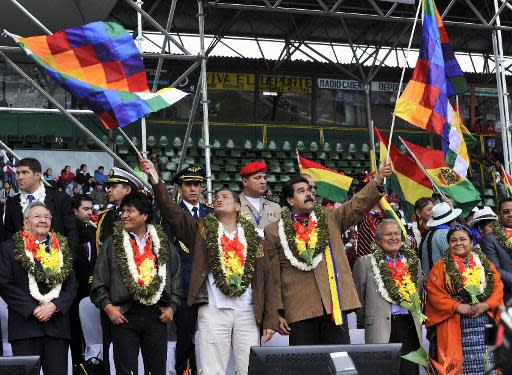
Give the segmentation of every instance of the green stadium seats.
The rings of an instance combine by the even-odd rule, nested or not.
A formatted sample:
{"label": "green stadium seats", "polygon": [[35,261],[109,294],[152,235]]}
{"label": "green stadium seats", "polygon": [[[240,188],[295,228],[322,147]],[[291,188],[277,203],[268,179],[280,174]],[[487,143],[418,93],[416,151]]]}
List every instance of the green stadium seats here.
{"label": "green stadium seats", "polygon": [[175,147],[181,147],[183,143],[182,142],[180,138],[179,137],[175,137],[172,143],[172,146]]}
{"label": "green stadium seats", "polygon": [[232,149],[230,153],[230,156],[236,158],[240,158],[242,155],[241,150],[237,149]]}
{"label": "green stadium seats", "polygon": [[187,146],[188,148],[196,146],[195,145],[193,139],[190,137],[189,136]]}
{"label": "green stadium seats", "polygon": [[327,153],[322,151],[322,152],[317,153],[317,159],[322,160],[326,160],[328,157]]}
{"label": "green stadium seats", "polygon": [[305,147],[304,142],[299,140],[296,145],[296,149],[301,150],[303,150]]}
{"label": "green stadium seats", "polygon": [[485,206],[494,207],[496,206],[494,199],[493,199],[490,198],[485,200]]}
{"label": "green stadium seats", "polygon": [[294,159],[288,159],[283,161],[283,166],[288,167],[294,167]]}
{"label": "green stadium seats", "polygon": [[239,170],[236,165],[228,164],[225,166],[225,170],[228,172],[238,172]]}
{"label": "green stadium seats", "polygon": [[281,169],[279,165],[272,165],[274,166],[270,166],[270,172],[273,173],[281,173]]}
{"label": "green stadium seats", "polygon": [[226,144],[226,148],[230,148],[231,149],[235,147],[235,145],[232,139],[229,139],[227,143]]}
{"label": "green stadium seats", "polygon": [[334,160],[339,160],[339,156],[338,152],[330,152],[329,155],[329,159]]}
{"label": "green stadium seats", "polygon": [[119,147],[118,145],[117,152],[121,155],[128,155],[130,150],[127,146],[121,145]]}
{"label": "green stadium seats", "polygon": [[291,149],[291,145],[289,141],[285,141],[283,144],[282,150],[283,149],[285,151],[290,151]]}
{"label": "green stadium seats", "polygon": [[131,140],[132,142],[136,147],[139,146],[139,141],[137,137],[133,136],[132,138],[131,136]]}
{"label": "green stadium seats", "polygon": [[218,148],[214,148],[212,154],[216,157],[226,157],[227,155],[226,150],[224,149]]}
{"label": "green stadium seats", "polygon": [[269,150],[276,150],[277,148],[276,142],[272,140],[269,144],[268,147]]}
{"label": "green stadium seats", "polygon": [[484,191],[483,195],[487,197],[494,197],[495,195],[495,191],[492,189],[488,188],[487,187]]}
{"label": "green stadium seats", "polygon": [[212,146],[212,147],[217,149],[220,148],[221,148],[221,143],[217,140],[215,140]]}
{"label": "green stadium seats", "polygon": [[408,153],[407,149],[404,144],[401,144],[399,148],[399,149],[402,153],[406,153],[406,154]]}
{"label": "green stadium seats", "polygon": [[246,140],[243,147],[245,149],[252,149],[253,147],[253,146],[250,140]]}
{"label": "green stadium seats", "polygon": [[293,165],[289,166],[284,166],[282,169],[283,172],[286,173],[296,173],[298,172]]}
{"label": "green stadium seats", "polygon": [[219,180],[222,181],[229,182],[231,179],[228,173],[224,172],[223,172],[219,174]]}
{"label": "green stadium seats", "polygon": [[157,145],[156,138],[153,136],[149,136],[147,139],[147,144],[149,147],[153,147]]}
{"label": "green stadium seats", "polygon": [[256,147],[257,150],[263,150],[264,148],[264,144],[260,141],[258,141]]}
{"label": "green stadium seats", "polygon": [[172,175],[171,173],[167,171],[163,171],[161,176],[164,181],[167,182],[171,182],[172,180]]}
{"label": "green stadium seats", "polygon": [[370,149],[367,143],[364,143],[361,148],[361,152],[364,153],[369,153]]}
{"label": "green stadium seats", "polygon": [[272,153],[269,151],[262,151],[261,153],[261,157],[267,159],[265,158],[270,158],[272,157]]}
{"label": "green stadium seats", "polygon": [[[112,142],[111,141],[110,138],[106,135],[102,135],[101,139],[104,144],[108,144]],[[88,138],[88,144],[91,145],[95,145],[95,141],[91,138]],[[43,141],[44,143],[44,140]]]}
{"label": "green stadium seats", "polygon": [[267,182],[270,183],[274,183],[278,180],[276,180],[276,176],[272,174],[268,174],[267,177]]}
{"label": "green stadium seats", "polygon": [[170,148],[166,148],[164,152],[164,155],[168,157],[170,157],[175,156],[175,152],[174,149]]}
{"label": "green stadium seats", "polygon": [[350,153],[354,153],[358,152],[357,148],[354,143],[350,144],[349,147],[348,152]]}
{"label": "green stadium seats", "polygon": [[167,137],[168,136],[161,136],[159,139],[159,144],[162,148],[163,147],[169,146],[169,141]]}
{"label": "green stadium seats", "polygon": [[236,192],[240,191],[240,186],[239,184],[235,182],[232,182],[228,184],[229,188],[229,189]]}
{"label": "green stadium seats", "polygon": [[344,150],[341,144],[342,143],[336,143],[335,149],[339,154],[339,152],[343,152]]}
{"label": "green stadium seats", "polygon": [[280,175],[279,181],[283,183],[285,183],[290,180],[290,176],[286,174],[281,174],[283,175]]}
{"label": "green stadium seats", "polygon": [[319,148],[317,142],[313,141],[310,144],[309,149],[311,152],[315,152],[319,150]]}
{"label": "green stadium seats", "polygon": [[323,151],[327,152],[331,152],[332,150],[330,144],[327,142],[325,142],[323,146]]}
{"label": "green stadium seats", "polygon": [[281,159],[286,159],[287,157],[286,152],[282,151],[278,151],[280,150],[276,151],[275,156],[276,158]]}
{"label": "green stadium seats", "polygon": [[212,163],[211,166],[211,170],[214,172],[220,172],[221,170],[221,166],[220,164],[216,164]]}
{"label": "green stadium seats", "polygon": [[178,164],[174,162],[170,161],[166,163],[165,164],[165,170],[170,171],[176,171],[178,166]]}
{"label": "green stadium seats", "polygon": [[[117,135],[115,139],[115,144],[118,145],[123,145],[125,142],[125,140],[123,136],[119,135]],[[8,140],[9,142],[9,139]]]}

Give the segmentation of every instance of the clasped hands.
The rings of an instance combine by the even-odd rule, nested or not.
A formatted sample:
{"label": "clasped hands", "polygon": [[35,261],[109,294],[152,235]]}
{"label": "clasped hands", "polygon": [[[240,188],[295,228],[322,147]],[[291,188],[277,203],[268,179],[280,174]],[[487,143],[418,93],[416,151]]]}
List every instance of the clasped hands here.
{"label": "clasped hands", "polygon": [[475,305],[464,304],[460,303],[456,310],[456,311],[461,314],[468,317],[473,318],[478,316],[484,313],[488,310],[489,310],[489,306],[484,302],[483,303],[473,304]]}
{"label": "clasped hands", "polygon": [[[115,325],[119,325],[124,323],[128,323],[128,321],[121,311],[121,309],[119,306],[115,306],[111,304],[107,304],[104,309],[105,312],[108,316],[111,321]],[[170,307],[160,307],[161,313],[159,317],[161,323],[166,324],[173,320],[174,310]]]}
{"label": "clasped hands", "polygon": [[57,310],[57,306],[52,302],[47,302],[49,303],[42,303],[33,311],[33,315],[41,322],[47,322]]}

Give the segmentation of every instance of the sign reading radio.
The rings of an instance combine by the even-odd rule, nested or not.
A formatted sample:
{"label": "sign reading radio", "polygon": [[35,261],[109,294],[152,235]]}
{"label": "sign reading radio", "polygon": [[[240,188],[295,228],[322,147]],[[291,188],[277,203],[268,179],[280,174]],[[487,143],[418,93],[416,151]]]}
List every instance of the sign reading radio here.
{"label": "sign reading radio", "polygon": [[209,89],[232,90],[243,91],[255,91],[255,74],[237,73],[227,73],[211,72],[207,72],[207,83]]}
{"label": "sign reading radio", "polygon": [[[325,79],[319,78],[318,81],[318,89],[343,90],[347,90],[364,91],[364,85],[362,82],[353,80],[326,79]],[[384,82],[373,81],[371,84],[371,92],[397,92],[399,84],[394,82]]]}
{"label": "sign reading radio", "polygon": [[308,77],[288,76],[266,75],[259,75],[259,91],[265,91],[287,93],[301,93],[312,94],[312,78]]}

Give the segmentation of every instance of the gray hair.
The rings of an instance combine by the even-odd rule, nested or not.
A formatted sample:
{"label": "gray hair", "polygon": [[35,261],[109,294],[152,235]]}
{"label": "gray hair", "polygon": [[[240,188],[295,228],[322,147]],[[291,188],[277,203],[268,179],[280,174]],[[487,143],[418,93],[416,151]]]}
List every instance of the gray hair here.
{"label": "gray hair", "polygon": [[375,237],[377,241],[381,239],[382,235],[383,227],[388,224],[392,224],[395,225],[400,231],[400,227],[398,223],[395,219],[388,218],[381,221],[377,224],[375,233]]}
{"label": "gray hair", "polygon": [[24,219],[28,219],[29,216],[32,209],[36,207],[42,207],[48,210],[49,211],[48,207],[42,202],[36,201],[27,206],[23,211],[23,217]]}

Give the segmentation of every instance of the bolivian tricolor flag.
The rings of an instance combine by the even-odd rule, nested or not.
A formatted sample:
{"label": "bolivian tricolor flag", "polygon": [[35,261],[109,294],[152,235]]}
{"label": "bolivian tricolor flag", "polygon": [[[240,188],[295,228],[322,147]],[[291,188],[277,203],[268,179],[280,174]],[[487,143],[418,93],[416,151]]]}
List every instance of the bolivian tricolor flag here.
{"label": "bolivian tricolor flag", "polygon": [[[433,192],[433,187],[427,176],[423,173],[414,160],[409,157],[398,150],[397,146],[391,145],[389,157],[393,170],[392,176],[388,179],[387,184],[400,199],[404,212],[408,218],[412,216],[414,212],[414,203],[420,198],[427,197],[431,197]],[[377,138],[380,144],[380,161],[383,162],[387,156],[388,139],[382,135],[378,129],[374,127]]]}
{"label": "bolivian tricolor flag", "polygon": [[501,169],[501,173],[503,182],[506,188],[507,197],[511,197],[512,195],[512,176],[511,176],[507,173],[502,164]]}
{"label": "bolivian tricolor flag", "polygon": [[297,154],[300,172],[304,174],[308,174],[315,182],[317,189],[317,195],[335,202],[343,202],[347,197],[347,193],[353,180],[351,177],[336,172],[321,165],[311,161]]}
{"label": "bolivian tricolor flag", "polygon": [[456,205],[463,210],[463,215],[467,215],[480,201],[480,195],[471,182],[458,174],[446,165],[443,151],[429,149],[410,143],[399,137],[399,138],[413,155],[419,164],[421,164],[432,180],[439,189],[443,193],[454,201]]}
{"label": "bolivian tricolor flag", "polygon": [[387,196],[383,196],[380,201],[379,204],[380,205],[382,210],[386,213],[386,216],[390,219],[394,219],[398,224],[401,230],[402,236],[402,240],[406,238],[407,234],[407,233],[406,229],[401,220],[391,206],[386,197]]}

